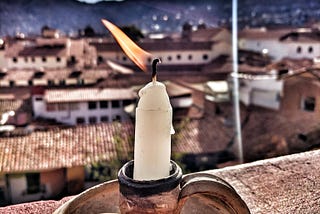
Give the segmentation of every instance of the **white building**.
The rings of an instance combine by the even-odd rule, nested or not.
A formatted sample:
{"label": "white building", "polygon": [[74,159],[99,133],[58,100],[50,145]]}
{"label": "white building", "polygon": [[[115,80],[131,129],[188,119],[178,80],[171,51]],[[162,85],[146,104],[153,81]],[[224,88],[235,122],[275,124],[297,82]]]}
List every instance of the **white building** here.
{"label": "white building", "polygon": [[281,99],[283,91],[283,81],[275,78],[275,75],[256,75],[252,76],[247,74],[244,78],[240,80],[239,94],[239,98],[241,102],[247,106],[252,105],[263,107],[276,110],[279,110],[280,108]]}
{"label": "white building", "polygon": [[239,36],[239,48],[243,49],[256,51],[271,56],[275,60],[280,60],[286,57],[295,59],[308,58],[312,58],[319,57],[320,53],[320,36],[318,30],[308,29],[290,29],[272,30],[263,29],[247,29],[241,32]]}
{"label": "white building", "polygon": [[85,88],[83,89],[77,89],[45,90],[43,94],[34,94],[32,97],[33,108],[35,117],[40,117],[48,119],[54,119],[59,122],[72,125],[79,124],[84,124],[104,122],[111,122],[116,120],[125,121],[129,119],[129,115],[124,111],[124,107],[133,103],[136,98],[136,96],[132,89],[126,89],[107,88],[103,89],[95,88]]}
{"label": "white building", "polygon": [[[189,69],[192,70],[209,63],[214,59],[221,55],[230,55],[231,51],[231,36],[230,32],[222,28],[215,29],[204,29],[190,33],[189,39],[182,38],[176,39],[167,38],[150,40],[152,39],[141,41],[138,45],[143,49],[149,52],[154,57],[160,58],[162,62],[161,66],[165,69],[170,68],[179,69],[179,66],[189,66],[187,67],[181,67],[185,70]],[[123,52],[120,48],[118,44],[113,41],[108,41],[100,39],[95,41],[93,40],[89,43],[97,49],[97,60],[98,64],[104,63],[108,60],[112,60],[124,65],[134,65]],[[151,63],[151,57],[144,62],[149,66]]]}
{"label": "white building", "polygon": [[[68,38],[38,38],[34,41],[28,40],[16,41],[6,47],[4,57],[6,68],[11,69],[50,69],[65,68],[68,66],[76,66],[79,68],[88,67],[92,67],[96,66],[96,55],[95,48],[89,46],[87,42],[83,39],[75,40]],[[1,60],[1,52],[0,54],[0,62]]]}

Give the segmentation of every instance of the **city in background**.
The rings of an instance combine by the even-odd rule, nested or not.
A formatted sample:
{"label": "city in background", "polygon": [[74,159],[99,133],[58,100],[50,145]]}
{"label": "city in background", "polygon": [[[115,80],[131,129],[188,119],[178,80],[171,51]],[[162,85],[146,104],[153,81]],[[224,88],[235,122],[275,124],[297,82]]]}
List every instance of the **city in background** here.
{"label": "city in background", "polygon": [[[139,1],[102,2],[88,4],[76,1],[5,0],[0,2],[0,115],[0,206],[37,200],[56,199],[78,193],[96,184],[115,178],[119,168],[133,156],[135,108],[138,98],[137,91],[150,80],[150,73],[144,73],[131,62],[101,23],[100,18],[106,18],[117,25],[143,49],[160,58],[162,62],[158,67],[158,79],[166,84],[174,114],[174,126],[176,134],[172,136],[172,158],[179,163],[185,173],[234,165],[240,162],[235,151],[236,138],[233,101],[231,19],[231,2],[206,0],[196,3],[192,1]],[[319,148],[320,87],[319,80],[320,33],[319,29],[320,5],[317,1],[281,1],[275,2],[247,0],[239,2],[239,32],[238,36],[239,90],[243,151],[244,163],[252,161],[310,150]],[[150,65],[152,59],[148,58],[144,64]]]}

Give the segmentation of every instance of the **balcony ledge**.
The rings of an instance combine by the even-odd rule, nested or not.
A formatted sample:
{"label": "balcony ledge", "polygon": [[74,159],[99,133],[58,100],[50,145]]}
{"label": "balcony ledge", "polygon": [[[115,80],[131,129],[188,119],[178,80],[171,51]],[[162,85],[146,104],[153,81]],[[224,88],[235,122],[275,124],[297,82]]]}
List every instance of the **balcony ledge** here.
{"label": "balcony ledge", "polygon": [[[320,150],[313,151],[274,158],[215,170],[210,170],[205,172],[219,176],[229,182],[247,204],[252,213],[320,213],[320,171]],[[40,201],[9,206],[0,208],[0,213],[51,213],[64,203],[72,198],[72,196],[58,201],[49,200],[45,201]]]}

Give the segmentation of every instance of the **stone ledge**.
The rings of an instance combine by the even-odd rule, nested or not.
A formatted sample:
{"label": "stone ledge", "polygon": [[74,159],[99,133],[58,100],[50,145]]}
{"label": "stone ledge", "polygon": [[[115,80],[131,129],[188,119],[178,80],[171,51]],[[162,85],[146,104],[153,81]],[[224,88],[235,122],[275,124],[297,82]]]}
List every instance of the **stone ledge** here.
{"label": "stone ledge", "polygon": [[[247,204],[252,213],[320,213],[320,150],[313,151],[264,160],[225,168],[216,170],[210,170],[205,172],[219,176],[229,182],[236,190]],[[51,213],[61,205],[73,197],[67,197],[59,201],[40,201],[4,207],[0,208],[0,213],[21,213],[25,214],[32,213]]]}

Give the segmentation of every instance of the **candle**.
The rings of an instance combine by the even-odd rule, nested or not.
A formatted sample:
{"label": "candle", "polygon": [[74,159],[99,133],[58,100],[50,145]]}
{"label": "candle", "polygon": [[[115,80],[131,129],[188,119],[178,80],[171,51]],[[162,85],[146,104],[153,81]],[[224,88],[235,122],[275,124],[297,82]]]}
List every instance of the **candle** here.
{"label": "candle", "polygon": [[136,180],[157,180],[169,176],[170,168],[171,145],[172,123],[172,108],[170,104],[169,97],[166,91],[166,87],[163,83],[156,81],[156,75],[155,70],[156,64],[159,60],[155,59],[153,63],[153,80],[139,91],[139,95],[140,99],[137,106],[136,111],[135,137],[134,156],[134,171],[133,178]]}

